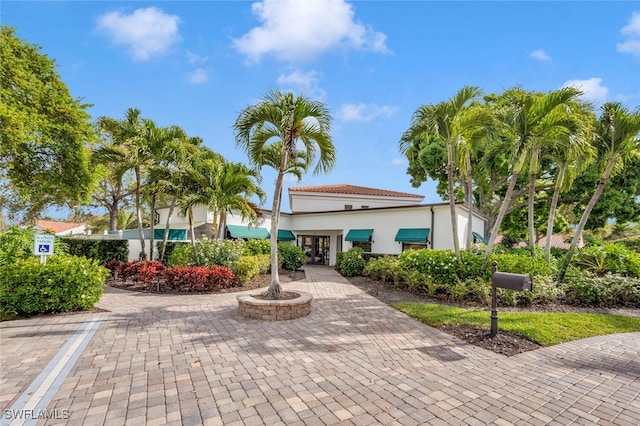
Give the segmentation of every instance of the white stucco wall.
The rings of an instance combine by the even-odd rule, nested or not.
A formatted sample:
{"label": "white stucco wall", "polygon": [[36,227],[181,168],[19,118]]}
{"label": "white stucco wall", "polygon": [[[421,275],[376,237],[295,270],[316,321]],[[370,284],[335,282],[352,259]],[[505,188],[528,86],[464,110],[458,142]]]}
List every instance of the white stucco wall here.
{"label": "white stucco wall", "polygon": [[353,210],[364,208],[390,207],[394,206],[413,205],[419,204],[422,198],[400,197],[361,196],[341,194],[304,193],[296,192],[292,192],[290,196],[290,207],[292,212],[309,212],[328,211],[345,210],[345,205],[351,205]]}

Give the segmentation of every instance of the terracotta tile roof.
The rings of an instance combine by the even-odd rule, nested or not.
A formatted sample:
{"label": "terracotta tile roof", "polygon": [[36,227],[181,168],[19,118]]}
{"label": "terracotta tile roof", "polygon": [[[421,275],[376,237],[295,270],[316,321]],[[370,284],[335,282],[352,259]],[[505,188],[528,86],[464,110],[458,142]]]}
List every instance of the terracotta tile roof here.
{"label": "terracotta tile roof", "polygon": [[336,184],[334,185],[326,185],[302,187],[291,187],[287,189],[291,192],[307,192],[324,193],[337,194],[360,195],[375,196],[398,197],[405,197],[423,199],[425,196],[420,195],[394,191],[344,184]]}
{"label": "terracotta tile roof", "polygon": [[83,226],[87,224],[83,223],[64,222],[41,220],[35,221],[35,225],[43,229],[44,230],[48,230],[52,231],[56,234],[67,231],[68,230],[77,228]]}

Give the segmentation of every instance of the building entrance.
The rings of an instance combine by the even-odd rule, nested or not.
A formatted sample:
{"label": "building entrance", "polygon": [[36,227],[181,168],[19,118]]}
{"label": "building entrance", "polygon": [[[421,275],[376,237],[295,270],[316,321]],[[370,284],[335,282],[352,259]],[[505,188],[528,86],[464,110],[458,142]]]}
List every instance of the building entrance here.
{"label": "building entrance", "polygon": [[330,236],[300,235],[297,238],[297,245],[302,248],[305,253],[307,264],[329,264],[329,248]]}

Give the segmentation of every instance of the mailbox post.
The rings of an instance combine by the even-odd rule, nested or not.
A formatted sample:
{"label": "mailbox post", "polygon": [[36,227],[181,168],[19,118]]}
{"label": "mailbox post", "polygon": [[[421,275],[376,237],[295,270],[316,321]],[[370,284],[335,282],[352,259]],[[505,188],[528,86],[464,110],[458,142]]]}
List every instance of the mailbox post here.
{"label": "mailbox post", "polygon": [[495,337],[498,332],[497,296],[497,288],[520,291],[532,291],[532,286],[533,284],[530,275],[497,272],[497,261],[492,261],[492,300],[491,323],[491,337]]}

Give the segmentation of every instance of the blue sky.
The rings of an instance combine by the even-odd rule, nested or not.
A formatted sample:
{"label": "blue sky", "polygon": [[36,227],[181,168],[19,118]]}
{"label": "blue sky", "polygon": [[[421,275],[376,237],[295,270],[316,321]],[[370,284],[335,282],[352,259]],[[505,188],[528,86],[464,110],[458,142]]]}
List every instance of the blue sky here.
{"label": "blue sky", "polygon": [[[500,92],[514,86],[545,92],[569,85],[580,87],[591,102],[620,101],[632,109],[640,105],[640,3],[629,1],[586,2],[460,1],[369,1],[315,0],[111,2],[89,1],[1,1],[1,23],[15,28],[20,39],[42,46],[42,51],[57,62],[58,70],[73,96],[93,105],[89,111],[93,118],[104,116],[121,118],[129,107],[135,107],[160,126],[179,125],[191,136],[201,136],[209,147],[229,160],[246,162],[246,155],[235,147],[232,126],[239,112],[265,95],[271,89],[289,90],[326,103],[333,115],[332,136],[337,152],[337,165],[329,175],[307,176],[301,184],[289,179],[284,187],[344,183],[421,194],[427,203],[441,201],[431,181],[418,188],[410,187],[406,161],[398,151],[398,142],[418,106],[447,100],[466,84],[480,86],[485,93]],[[263,188],[271,195],[275,175],[265,168]],[[283,211],[290,211],[285,191]],[[263,207],[271,208],[271,199]]]}

